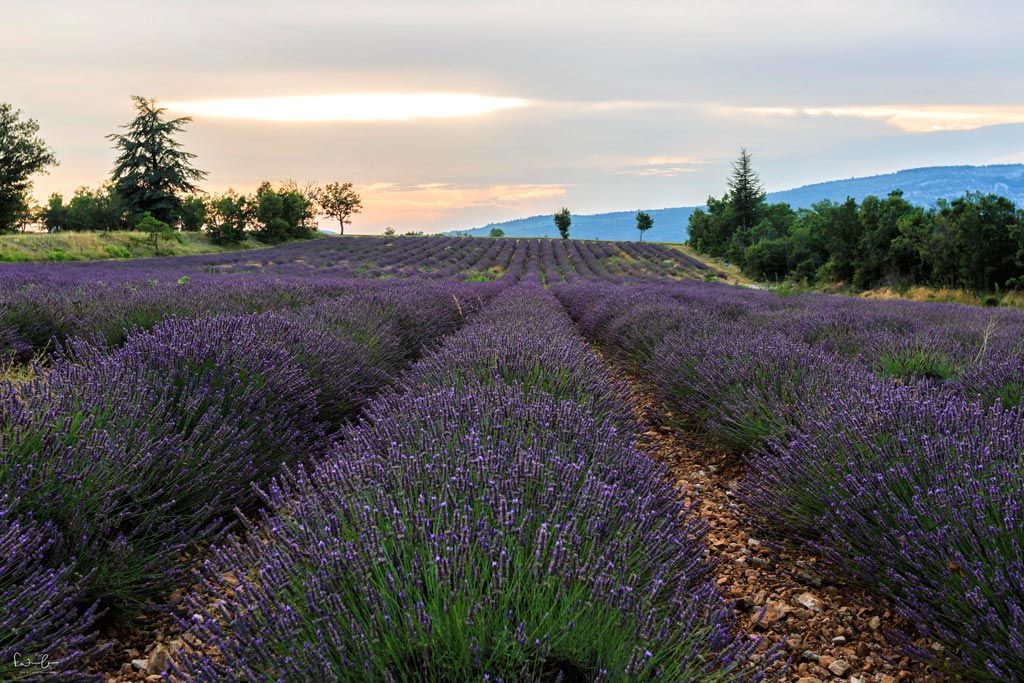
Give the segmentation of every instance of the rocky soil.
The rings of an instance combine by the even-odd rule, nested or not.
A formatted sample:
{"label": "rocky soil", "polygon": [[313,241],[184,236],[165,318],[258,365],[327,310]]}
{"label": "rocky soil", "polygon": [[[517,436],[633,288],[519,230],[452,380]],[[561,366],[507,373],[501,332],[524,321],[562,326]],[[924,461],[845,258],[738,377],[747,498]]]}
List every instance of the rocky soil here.
{"label": "rocky soil", "polygon": [[773,669],[772,680],[801,683],[894,683],[898,681],[944,681],[948,678],[923,662],[906,656],[906,642],[940,654],[942,645],[918,637],[908,623],[893,613],[881,599],[847,586],[837,585],[822,571],[815,556],[764,541],[756,536],[737,499],[736,487],[743,474],[743,459],[711,446],[698,435],[675,430],[665,425],[671,416],[658,408],[642,386],[617,373],[633,389],[636,413],[645,429],[637,439],[641,448],[669,466],[676,485],[688,504],[695,503],[697,512],[710,526],[707,554],[717,561],[718,587],[725,598],[735,601],[735,614],[744,631],[763,638],[765,648],[782,647],[782,661]]}

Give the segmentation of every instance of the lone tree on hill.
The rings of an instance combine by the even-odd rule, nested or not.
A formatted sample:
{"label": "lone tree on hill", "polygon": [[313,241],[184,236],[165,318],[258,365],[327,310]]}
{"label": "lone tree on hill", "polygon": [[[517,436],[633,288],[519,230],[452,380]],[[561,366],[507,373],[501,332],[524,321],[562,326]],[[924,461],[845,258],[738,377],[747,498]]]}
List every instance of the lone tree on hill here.
{"label": "lone tree on hill", "polygon": [[148,212],[154,219],[176,226],[182,217],[183,196],[197,192],[198,188],[194,183],[206,177],[206,172],[197,169],[191,164],[196,155],[181,150],[181,143],[174,139],[192,119],[188,117],[166,119],[166,109],[157,106],[156,101],[139,96],[132,97],[137,114],[133,121],[124,126],[125,133],[107,135],[119,152],[112,174],[114,191],[128,215],[130,224],[136,224],[141,216]]}
{"label": "lone tree on hill", "polygon": [[753,169],[751,162],[752,156],[742,147],[740,156],[733,164],[733,172],[728,182],[728,200],[734,211],[740,228],[752,227],[758,223],[765,201],[765,192],[758,175]]}
{"label": "lone tree on hill", "polygon": [[645,232],[653,227],[654,221],[650,214],[644,211],[638,211],[636,215],[636,226],[640,233],[640,241],[643,242],[643,237]]}
{"label": "lone tree on hill", "polygon": [[44,140],[38,135],[39,125],[34,119],[21,119],[21,112],[6,103],[0,103],[0,234],[13,230],[28,211],[28,194],[31,187],[31,176],[40,173],[45,173],[47,168],[57,164],[56,158]]}
{"label": "lone tree on hill", "polygon": [[567,208],[563,207],[560,211],[554,214],[554,222],[562,239],[568,239],[570,226],[572,221],[571,213]]}
{"label": "lone tree on hill", "polygon": [[340,227],[339,235],[343,235],[345,226],[351,223],[349,216],[360,213],[362,209],[362,202],[360,196],[354,191],[352,182],[339,183],[334,182],[326,185],[316,192],[316,200],[321,212],[325,215],[339,221]]}

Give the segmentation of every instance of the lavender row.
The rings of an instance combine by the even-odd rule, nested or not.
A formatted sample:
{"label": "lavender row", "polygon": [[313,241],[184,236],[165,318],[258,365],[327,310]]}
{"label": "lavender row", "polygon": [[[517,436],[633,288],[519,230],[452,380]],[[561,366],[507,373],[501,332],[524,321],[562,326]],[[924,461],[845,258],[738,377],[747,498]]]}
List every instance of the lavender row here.
{"label": "lavender row", "polygon": [[[189,558],[220,536],[238,511],[257,508],[252,483],[266,482],[284,466],[319,459],[330,449],[335,433],[424,346],[455,330],[489,293],[478,288],[420,284],[332,299],[293,312],[169,319],[131,336],[116,350],[80,339],[67,343],[46,372],[32,382],[0,384],[0,489],[6,500],[4,515],[12,529],[36,529],[47,541],[42,551],[38,542],[24,543],[0,581],[3,603],[24,611],[26,600],[46,588],[46,604],[68,610],[94,604],[112,614],[131,613],[153,603],[190,576]],[[93,611],[81,612],[73,638],[67,638],[61,620],[51,620],[29,633],[15,610],[11,620],[0,623],[0,647],[17,646],[23,654],[67,660],[85,651],[69,648],[85,641]],[[44,573],[25,571],[43,557]]]}
{"label": "lavender row", "polygon": [[374,401],[361,424],[349,430],[334,452],[320,464],[276,479],[265,495],[270,511],[247,541],[229,540],[205,568],[205,590],[191,599],[188,625],[217,655],[194,653],[176,664],[178,680],[352,680],[411,681],[630,680],[725,681],[758,677],[746,661],[753,643],[733,637],[729,610],[714,590],[701,541],[706,529],[683,507],[661,468],[636,450],[623,389],[610,380],[551,296],[535,286],[510,289],[409,373],[402,387]]}
{"label": "lavender row", "polygon": [[1024,496],[1024,410],[1019,406],[1024,365],[1019,346],[1023,326],[1020,314],[954,306],[867,302],[820,296],[781,298],[769,293],[692,283],[669,286],[610,287],[596,284],[562,288],[556,292],[585,333],[646,380],[681,426],[706,432],[720,444],[752,454],[744,488],[747,507],[764,533],[806,544],[824,557],[840,580],[854,580],[888,597],[922,632],[950,645],[949,666],[971,680],[1020,680],[1024,665],[1024,535],[1020,504]]}

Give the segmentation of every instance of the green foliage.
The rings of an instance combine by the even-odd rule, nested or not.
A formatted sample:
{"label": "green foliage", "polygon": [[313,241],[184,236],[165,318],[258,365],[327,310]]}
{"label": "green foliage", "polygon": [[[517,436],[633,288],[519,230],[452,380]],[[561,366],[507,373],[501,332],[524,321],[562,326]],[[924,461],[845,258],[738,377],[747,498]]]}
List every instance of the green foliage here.
{"label": "green foliage", "polygon": [[208,209],[206,201],[201,196],[193,195],[184,199],[182,204],[181,219],[181,229],[188,232],[197,232],[201,230],[206,222]]}
{"label": "green foliage", "polygon": [[384,231],[383,235],[388,236],[393,236],[397,233],[396,232],[393,227],[388,226]]}
{"label": "green foliage", "polygon": [[883,198],[868,196],[859,204],[851,198],[842,203],[824,201],[795,213],[787,204],[767,204],[745,152],[736,163],[727,194],[719,200],[709,196],[706,209],[697,209],[689,219],[690,243],[698,251],[734,262],[750,277],[772,280],[788,280],[807,283],[849,283],[861,289],[883,286],[904,287],[919,284],[987,291],[1014,288],[1024,277],[1024,216],[1008,198],[971,193],[930,210],[911,205],[898,190]]}
{"label": "green foliage", "polygon": [[137,222],[146,211],[156,219],[174,226],[181,220],[184,203],[182,196],[198,190],[194,183],[204,178],[206,173],[193,167],[192,161],[196,155],[183,151],[176,137],[192,119],[186,117],[166,119],[166,109],[157,106],[155,100],[132,96],[137,116],[124,127],[125,133],[107,135],[119,153],[112,174],[114,189],[129,217],[131,223]]}
{"label": "green foliage", "polygon": [[350,216],[362,212],[362,202],[360,196],[355,191],[351,182],[340,183],[333,182],[316,191],[313,195],[317,208],[325,215],[338,221],[340,228],[339,234],[344,234],[345,225],[351,223]]}
{"label": "green foliage", "polygon": [[63,262],[76,260],[74,256],[62,249],[59,248],[48,251],[46,260],[54,262]]}
{"label": "green foliage", "polygon": [[562,239],[568,239],[569,235],[569,231],[572,220],[570,211],[567,208],[563,207],[560,211],[554,214],[554,222]]}
{"label": "green foliage", "polygon": [[255,220],[255,238],[261,241],[273,244],[295,239],[310,238],[316,233],[314,218],[314,201],[312,197],[307,196],[293,184],[286,184],[277,190],[267,181],[260,185],[252,202],[252,214]]}
{"label": "green foliage", "polygon": [[252,219],[253,208],[250,199],[229,189],[228,192],[210,200],[207,207],[207,231],[212,242],[221,245],[235,244],[244,240]]}
{"label": "green foliage", "polygon": [[122,245],[111,244],[104,246],[104,251],[112,258],[118,258],[127,259],[132,257],[131,250]]}
{"label": "green foliage", "polygon": [[109,185],[93,189],[81,186],[66,204],[62,195],[56,193],[50,196],[46,206],[40,212],[40,219],[50,233],[66,231],[90,231],[103,232],[117,230],[127,230],[133,227],[127,220],[127,214],[118,197]]}
{"label": "green foliage", "polygon": [[958,369],[952,361],[940,352],[930,349],[909,348],[891,351],[882,355],[878,361],[876,370],[883,376],[906,381],[917,379],[929,379],[943,381],[955,378],[958,373]]}
{"label": "green foliage", "polygon": [[175,240],[177,236],[176,232],[172,226],[152,216],[149,212],[145,212],[140,219],[136,226],[137,230],[146,234],[147,238],[154,250],[155,254],[159,255],[159,248],[160,240],[164,240],[168,241]]}
{"label": "green foliage", "polygon": [[740,156],[733,164],[733,172],[728,182],[728,189],[727,200],[733,208],[739,227],[748,227],[753,226],[760,222],[765,204],[765,193],[757,173],[752,169],[751,156],[746,149],[742,147]]}
{"label": "green foliage", "polygon": [[746,248],[743,259],[745,270],[755,278],[767,280],[779,280],[787,274],[790,255],[791,241],[786,238],[771,238],[758,241]]}
{"label": "green foliage", "polygon": [[22,119],[20,111],[5,103],[0,103],[0,234],[12,231],[29,216],[29,193],[32,175],[46,172],[47,168],[57,164],[56,157],[39,134],[39,125],[34,119]]}
{"label": "green foliage", "polygon": [[505,236],[504,230],[500,228],[492,228],[489,233],[489,237],[494,238],[501,238]]}
{"label": "green foliage", "polygon": [[650,214],[644,211],[638,211],[636,215],[636,226],[640,233],[640,241],[643,242],[643,237],[645,232],[653,227],[654,223],[653,219]]}

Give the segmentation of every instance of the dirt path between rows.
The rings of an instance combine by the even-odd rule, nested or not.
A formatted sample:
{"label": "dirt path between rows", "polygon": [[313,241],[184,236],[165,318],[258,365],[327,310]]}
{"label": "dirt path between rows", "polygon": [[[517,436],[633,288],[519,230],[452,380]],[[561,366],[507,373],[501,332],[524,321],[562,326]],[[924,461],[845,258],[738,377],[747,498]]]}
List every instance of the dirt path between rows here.
{"label": "dirt path between rows", "polygon": [[677,431],[665,425],[669,415],[659,408],[642,385],[618,370],[612,373],[631,387],[642,430],[638,437],[639,447],[670,468],[676,486],[688,504],[695,501],[698,514],[711,526],[707,541],[709,556],[717,561],[717,584],[724,597],[735,602],[735,616],[743,631],[764,638],[766,647],[781,644],[785,660],[773,670],[770,680],[805,683],[841,681],[848,683],[892,683],[896,681],[948,681],[948,677],[904,655],[904,647],[894,642],[900,638],[939,653],[942,645],[916,637],[910,625],[891,611],[881,599],[858,590],[835,585],[820,570],[816,557],[791,549],[771,547],[756,536],[736,498],[735,488],[743,473],[743,459],[712,446],[696,434]]}

